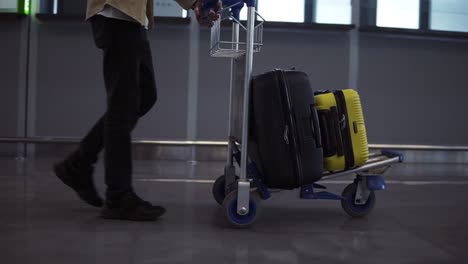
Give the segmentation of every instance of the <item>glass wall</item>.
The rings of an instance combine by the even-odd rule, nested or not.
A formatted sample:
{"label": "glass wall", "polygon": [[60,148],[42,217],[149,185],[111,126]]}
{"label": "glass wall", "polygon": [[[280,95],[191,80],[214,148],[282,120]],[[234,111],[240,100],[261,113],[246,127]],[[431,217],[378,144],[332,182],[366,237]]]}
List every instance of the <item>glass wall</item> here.
{"label": "glass wall", "polygon": [[414,29],[419,29],[420,17],[420,0],[377,0],[377,4],[376,25],[379,27],[401,28]]}
{"label": "glass wall", "polygon": [[305,21],[304,15],[305,9],[305,0],[290,0],[286,1],[282,0],[258,0],[258,12],[264,17],[266,21],[285,22],[299,22],[301,23]]}
{"label": "glass wall", "polygon": [[17,12],[18,8],[18,0],[0,0],[0,12]]}
{"label": "glass wall", "polygon": [[351,24],[351,17],[352,11],[351,0],[316,0],[315,4],[314,13],[315,21],[313,21],[317,23],[334,24]]}
{"label": "glass wall", "polygon": [[468,32],[468,0],[432,0],[430,7],[430,29],[436,30],[451,31]]}
{"label": "glass wall", "polygon": [[164,17],[185,17],[187,16],[187,12],[180,7],[174,0],[154,0],[154,14],[155,16]]}

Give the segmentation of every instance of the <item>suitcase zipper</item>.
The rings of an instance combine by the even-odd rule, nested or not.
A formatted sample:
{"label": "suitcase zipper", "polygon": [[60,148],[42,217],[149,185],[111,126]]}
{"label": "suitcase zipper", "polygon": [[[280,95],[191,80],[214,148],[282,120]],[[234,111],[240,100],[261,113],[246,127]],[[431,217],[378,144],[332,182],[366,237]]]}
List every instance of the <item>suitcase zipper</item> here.
{"label": "suitcase zipper", "polygon": [[283,139],[284,139],[287,145],[289,145],[289,129],[288,125],[286,125],[284,131],[283,135]]}
{"label": "suitcase zipper", "polygon": [[[294,152],[293,155],[296,166],[296,173],[298,177],[299,185],[301,185],[303,181],[303,173],[301,160],[298,153],[299,150],[295,135],[298,135],[294,119],[291,114],[295,114],[293,112],[291,100],[289,92],[289,87],[286,80],[283,70],[277,70],[278,76],[281,84],[283,85],[287,104],[287,110],[289,111],[284,111],[284,114],[290,125],[290,129],[286,124],[285,132],[291,130],[291,133],[287,133],[294,136],[291,136],[292,146],[291,150]],[[288,139],[287,144],[291,143]],[[289,112],[290,114],[286,114]]]}

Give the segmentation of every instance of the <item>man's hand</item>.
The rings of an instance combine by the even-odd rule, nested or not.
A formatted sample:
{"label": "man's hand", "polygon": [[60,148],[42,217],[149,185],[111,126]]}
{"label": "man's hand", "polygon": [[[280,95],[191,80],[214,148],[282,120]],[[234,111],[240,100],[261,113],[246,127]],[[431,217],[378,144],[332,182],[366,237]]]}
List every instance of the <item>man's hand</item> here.
{"label": "man's hand", "polygon": [[204,10],[203,8],[204,0],[199,0],[195,3],[194,10],[195,14],[198,21],[200,25],[202,25],[210,27],[214,24],[212,23],[220,18],[217,12],[222,9],[222,1],[220,0],[217,1],[215,8],[212,8],[208,10]]}

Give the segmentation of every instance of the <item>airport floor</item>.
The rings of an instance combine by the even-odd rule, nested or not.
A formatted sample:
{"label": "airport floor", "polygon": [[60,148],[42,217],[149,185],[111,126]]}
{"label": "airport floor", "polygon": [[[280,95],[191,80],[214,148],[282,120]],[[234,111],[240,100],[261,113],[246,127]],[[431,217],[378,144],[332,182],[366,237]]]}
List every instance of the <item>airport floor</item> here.
{"label": "airport floor", "polygon": [[[17,160],[13,158],[0,158],[0,263],[9,264],[45,263],[49,264],[132,263],[249,263],[256,264],[269,263],[399,263],[468,263],[468,165],[438,164],[397,164],[387,172],[388,190],[377,193],[376,207],[368,217],[363,219],[350,219],[343,211],[339,203],[332,201],[298,200],[298,191],[286,191],[274,194],[271,199],[262,203],[262,215],[251,228],[244,230],[233,229],[227,224],[222,210],[213,200],[211,194],[211,183],[223,170],[223,162],[145,161],[136,161],[134,186],[141,196],[168,209],[167,213],[160,221],[146,223],[105,220],[98,218],[98,210],[85,205],[67,188],[51,174],[51,165],[57,158]],[[324,182],[330,189],[340,193],[351,179],[343,178]],[[97,165],[96,182],[101,192],[104,188],[102,163]]]}

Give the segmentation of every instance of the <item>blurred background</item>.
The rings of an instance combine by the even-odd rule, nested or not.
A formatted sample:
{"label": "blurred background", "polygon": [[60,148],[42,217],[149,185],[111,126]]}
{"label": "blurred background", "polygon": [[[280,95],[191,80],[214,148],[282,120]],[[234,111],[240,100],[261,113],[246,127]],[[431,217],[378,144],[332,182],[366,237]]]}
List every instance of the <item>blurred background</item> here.
{"label": "blurred background", "polygon": [[[254,74],[277,68],[295,68],[308,73],[314,90],[354,88],[361,94],[370,144],[450,146],[468,146],[468,125],[465,121],[468,76],[466,72],[468,65],[468,2],[461,0],[362,0],[352,7],[351,0],[289,0],[286,6],[279,0],[258,0],[258,10],[266,20],[263,51],[255,56]],[[87,1],[65,0],[51,0],[31,1],[2,0],[0,4],[0,59],[0,111],[0,138],[80,138],[104,111],[104,89],[101,70],[101,56],[94,46],[89,25],[83,21]],[[135,139],[169,140],[226,141],[228,121],[229,81],[230,64],[228,60],[209,57],[209,29],[201,28],[172,0],[156,0],[155,4],[156,28],[148,33],[152,44],[159,96],[157,106],[140,123],[134,133]],[[24,148],[10,144],[0,147],[0,155],[16,155]]]}
{"label": "blurred background", "polygon": [[[96,217],[99,212],[85,205],[53,175],[50,167],[72,149],[105,110],[105,92],[100,51],[94,46],[90,26],[85,20],[86,0],[0,0],[0,263],[11,263],[307,263],[319,261],[323,263],[467,263],[466,243],[468,236],[466,225],[468,158],[468,0],[257,0],[258,11],[265,19],[262,51],[254,56],[254,75],[277,68],[295,68],[308,74],[314,90],[356,89],[361,96],[371,150],[394,149],[406,155],[406,162],[392,166],[385,176],[388,184],[387,192],[379,192],[375,211],[365,219],[351,220],[343,213],[339,203],[300,201],[296,192],[275,193],[271,201],[265,202],[263,215],[250,230],[233,230],[226,226],[224,213],[213,200],[210,189],[215,178],[223,173],[228,131],[230,68],[229,60],[210,57],[210,29],[199,27],[191,12],[183,11],[173,0],[155,0],[155,29],[148,32],[152,47],[159,97],[157,104],[141,121],[134,132],[134,187],[144,198],[168,207],[168,215],[156,223],[109,222]],[[352,179],[347,177],[324,182],[338,195]],[[97,188],[104,192],[103,167],[99,162],[95,172]]]}

